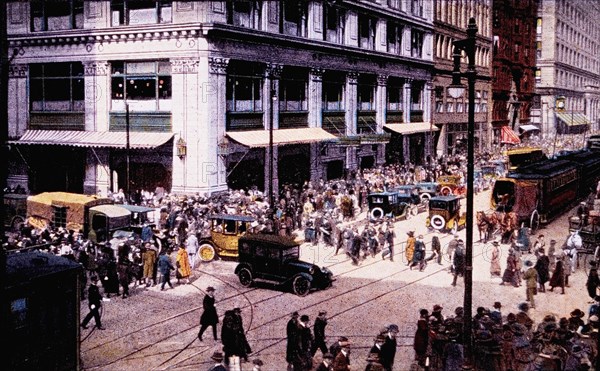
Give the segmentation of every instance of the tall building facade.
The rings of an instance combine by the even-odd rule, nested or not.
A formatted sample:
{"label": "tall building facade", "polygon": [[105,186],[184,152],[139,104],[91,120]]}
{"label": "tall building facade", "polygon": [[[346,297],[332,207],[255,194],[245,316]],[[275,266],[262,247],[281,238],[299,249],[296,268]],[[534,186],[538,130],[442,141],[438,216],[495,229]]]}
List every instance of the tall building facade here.
{"label": "tall building facade", "polygon": [[512,141],[521,126],[531,124],[531,108],[535,98],[535,84],[534,77],[536,65],[535,41],[536,37],[536,20],[538,0],[494,0],[492,11],[492,37],[493,49],[492,76],[492,98],[493,102],[492,117],[492,142],[496,144]]}
{"label": "tall building facade", "polygon": [[265,1],[243,0],[221,1],[93,1],[69,0],[60,3],[42,0],[29,2],[13,1],[6,3],[9,44],[14,53],[9,72],[9,108],[10,165],[8,182],[10,186],[20,185],[32,193],[53,190],[93,193],[124,188],[153,190],[157,185],[177,193],[213,192],[256,185],[261,189],[278,188],[280,184],[341,177],[347,172],[384,163],[386,141],[401,136],[395,147],[400,160],[420,163],[432,150],[423,139],[431,124],[431,71],[433,67],[433,3],[425,0]]}
{"label": "tall building facade", "polygon": [[[491,86],[490,78],[492,57],[491,48],[492,33],[491,28],[491,0],[435,0],[434,17],[434,68],[433,85],[434,95],[433,100],[434,106],[432,115],[434,124],[441,129],[436,149],[438,155],[460,153],[466,151],[467,141],[468,90],[460,99],[453,99],[448,93],[448,87],[452,82],[453,60],[453,42],[459,40],[467,38],[466,29],[470,18],[474,18],[478,27],[475,56],[475,61],[477,77],[475,87],[476,92],[475,103],[475,148],[480,151],[484,150],[489,146],[490,128]],[[462,62],[461,71],[466,71],[468,61],[464,58]],[[464,77],[463,85],[467,83]]]}
{"label": "tall building facade", "polygon": [[600,130],[600,26],[597,22],[600,16],[600,6],[599,2],[554,0],[539,1],[536,27],[537,67],[535,79],[537,89],[540,99],[533,112],[535,122],[540,128],[543,135],[547,137],[557,134],[581,133]]}

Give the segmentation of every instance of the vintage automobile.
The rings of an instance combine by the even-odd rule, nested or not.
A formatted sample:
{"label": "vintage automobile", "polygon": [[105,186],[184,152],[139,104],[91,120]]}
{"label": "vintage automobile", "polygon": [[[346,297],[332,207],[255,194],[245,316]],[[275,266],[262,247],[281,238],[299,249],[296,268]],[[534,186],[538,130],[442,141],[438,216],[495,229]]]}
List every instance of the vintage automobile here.
{"label": "vintage automobile", "polygon": [[420,182],[415,184],[415,188],[416,186],[420,197],[422,201],[427,201],[432,197],[434,197],[438,195],[440,187],[438,182]]}
{"label": "vintage automobile", "polygon": [[198,253],[202,262],[209,262],[213,260],[218,256],[221,257],[238,258],[238,241],[240,237],[245,235],[251,228],[251,223],[256,220],[254,217],[245,215],[221,214],[215,214],[208,217],[211,223],[210,238],[199,238],[199,248]]}
{"label": "vintage automobile", "polygon": [[408,219],[413,216],[418,214],[419,210],[417,206],[413,204],[414,196],[399,193],[398,191],[393,190],[384,192],[372,193],[367,196],[369,208],[369,218],[372,220],[378,220],[385,217],[397,219]]}
{"label": "vintage automobile", "polygon": [[313,289],[325,289],[331,287],[333,280],[333,274],[328,268],[319,266],[299,260],[299,253],[300,247],[298,242],[287,237],[267,234],[253,234],[239,238],[239,263],[234,271],[243,287],[249,287],[257,280],[263,280],[290,287],[293,293],[299,296],[306,296]]}
{"label": "vintage automobile", "polygon": [[451,195],[449,196],[440,196],[432,198],[429,202],[429,215],[426,220],[426,227],[442,231],[450,231],[454,233],[466,226],[466,213],[460,211],[460,197]]}
{"label": "vintage automobile", "polygon": [[440,191],[439,190],[440,195],[446,196],[454,194],[455,195],[464,195],[466,192],[466,188],[461,182],[461,177],[458,175],[442,175],[437,178],[437,182],[439,183]]}
{"label": "vintage automobile", "polygon": [[27,208],[27,194],[8,193],[3,196],[3,203],[5,212],[4,215],[4,222],[5,230],[15,232],[20,230],[26,220]]}

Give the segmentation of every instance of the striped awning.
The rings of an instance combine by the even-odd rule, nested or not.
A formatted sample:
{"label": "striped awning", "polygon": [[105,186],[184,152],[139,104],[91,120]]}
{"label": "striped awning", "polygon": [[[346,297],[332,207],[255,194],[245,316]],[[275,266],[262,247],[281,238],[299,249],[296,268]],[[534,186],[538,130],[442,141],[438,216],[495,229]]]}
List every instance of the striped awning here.
{"label": "striped awning", "polygon": [[439,128],[436,126],[426,122],[411,122],[407,123],[394,124],[392,123],[383,125],[384,129],[394,132],[398,134],[407,135],[418,133],[421,133],[433,131],[439,131]]}
{"label": "striped awning", "polygon": [[[33,145],[55,145],[81,147],[112,148],[126,148],[126,132],[108,132],[86,131],[46,130],[27,130],[21,138],[15,141],[11,141],[12,144]],[[144,132],[130,132],[129,139],[131,149],[150,149],[158,147],[166,143],[173,137],[174,133]]]}
{"label": "striped awning", "polygon": [[[337,137],[320,128],[295,128],[293,129],[279,129],[273,130],[273,144],[278,145],[285,145],[302,144],[329,141],[336,141]],[[232,140],[247,147],[254,148],[263,148],[269,146],[269,130],[254,130],[250,131],[238,131],[226,132],[226,136]]]}
{"label": "striped awning", "polygon": [[501,143],[508,144],[519,144],[521,141],[518,135],[508,126],[502,126],[501,129]]}
{"label": "striped awning", "polygon": [[580,113],[569,113],[563,112],[561,113],[556,113],[557,117],[567,125],[572,126],[589,125],[590,123],[589,121],[584,114]]}

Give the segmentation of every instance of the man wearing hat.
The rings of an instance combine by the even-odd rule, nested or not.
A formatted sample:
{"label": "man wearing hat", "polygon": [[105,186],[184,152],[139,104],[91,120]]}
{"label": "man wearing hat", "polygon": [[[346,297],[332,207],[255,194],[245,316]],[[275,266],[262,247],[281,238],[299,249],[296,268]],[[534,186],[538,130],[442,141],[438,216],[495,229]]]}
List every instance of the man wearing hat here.
{"label": "man wearing hat", "polygon": [[299,321],[300,327],[299,325],[298,347],[293,364],[295,371],[308,371],[312,369],[312,354],[313,338],[309,324],[309,317],[306,315],[302,315]]}
{"label": "man wearing hat", "polygon": [[376,354],[379,356],[380,352],[381,354],[381,349],[385,341],[385,336],[382,334],[378,334],[374,340],[374,344],[371,348],[370,350],[370,354]]}
{"label": "man wearing hat", "polygon": [[496,324],[501,325],[502,323],[502,319],[501,308],[502,306],[500,302],[496,301],[493,306],[493,308],[489,315],[489,316]]}
{"label": "man wearing hat", "polygon": [[393,324],[388,327],[388,332],[383,345],[379,356],[380,362],[386,371],[391,371],[393,367],[397,346],[397,342],[396,337],[399,331],[398,325]]}
{"label": "man wearing hat", "polygon": [[322,361],[316,369],[315,371],[328,371],[332,370],[332,363],[334,358],[332,354],[327,352],[323,355],[323,359]]}
{"label": "man wearing hat", "polygon": [[323,354],[327,353],[327,347],[325,339],[326,339],[325,330],[326,325],[327,327],[327,316],[326,318],[327,312],[325,311],[320,311],[314,323],[313,329],[314,335],[314,339],[313,346],[311,352],[312,356],[316,355],[315,354],[317,349],[320,349]]}
{"label": "man wearing hat", "polygon": [[573,310],[570,314],[570,318],[568,320],[569,325],[568,326],[569,330],[573,331],[577,331],[582,325],[583,327],[585,323],[582,319],[585,315],[585,313],[579,309],[578,308]]}
{"label": "man wearing hat", "polygon": [[88,303],[90,311],[86,316],[80,326],[85,329],[87,329],[87,325],[93,316],[95,322],[96,328],[100,330],[104,330],[101,324],[101,319],[99,311],[101,307],[102,303],[102,297],[100,294],[99,289],[97,285],[98,280],[97,276],[92,276],[90,285],[88,289]]}
{"label": "man wearing hat", "polygon": [[298,319],[300,314],[296,311],[292,313],[292,315],[286,326],[286,336],[287,340],[286,351],[286,360],[290,365],[294,362],[295,354],[297,351],[300,326]]}
{"label": "man wearing hat", "polygon": [[344,343],[348,342],[348,338],[344,336],[340,336],[338,339],[338,341],[331,345],[329,349],[329,353],[331,353],[334,358],[338,355],[337,354],[341,351],[341,344]]}
{"label": "man wearing hat", "polygon": [[220,351],[215,351],[211,357],[212,360],[216,362],[214,366],[209,369],[209,371],[227,371],[226,367],[223,363],[224,358],[223,353],[219,352]]}
{"label": "man wearing hat", "polygon": [[535,305],[534,296],[537,292],[536,292],[538,281],[538,275],[537,270],[533,267],[533,263],[529,260],[525,261],[525,266],[528,267],[524,275],[524,279],[526,280],[526,300],[530,302],[530,306],[535,309]]}
{"label": "man wearing hat", "polygon": [[347,341],[343,341],[339,343],[340,347],[340,351],[334,359],[332,363],[332,370],[337,371],[350,371],[350,358],[349,360],[350,352],[350,343]]}
{"label": "man wearing hat", "polygon": [[257,358],[252,361],[253,365],[252,371],[261,371],[262,366],[264,365],[263,361]]}
{"label": "man wearing hat", "polygon": [[214,298],[215,289],[210,285],[206,290],[206,294],[203,300],[203,312],[200,321],[201,327],[199,331],[198,336],[199,340],[202,341],[202,336],[206,329],[210,326],[212,327],[213,335],[215,341],[218,340],[217,335],[217,325],[219,321],[215,305],[215,296]]}
{"label": "man wearing hat", "polygon": [[549,272],[549,268],[550,264],[549,257],[545,255],[545,249],[542,247],[536,250],[537,259],[536,263],[534,267],[538,274],[538,280],[540,292],[545,292],[545,283],[548,282],[550,276]]}
{"label": "man wearing hat", "polygon": [[593,299],[597,296],[597,288],[600,284],[600,279],[598,275],[597,265],[595,261],[590,261],[590,268],[588,276],[586,283],[586,288],[591,299],[590,304],[594,303]]}

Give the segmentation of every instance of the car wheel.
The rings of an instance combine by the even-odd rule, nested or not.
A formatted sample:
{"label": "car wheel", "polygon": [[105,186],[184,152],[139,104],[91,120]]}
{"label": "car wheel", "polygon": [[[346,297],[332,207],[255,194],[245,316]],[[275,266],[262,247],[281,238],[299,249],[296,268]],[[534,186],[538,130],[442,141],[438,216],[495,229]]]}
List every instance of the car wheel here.
{"label": "car wheel", "polygon": [[426,201],[428,202],[431,197],[432,196],[428,193],[422,193],[420,196],[422,202],[426,202]]}
{"label": "car wheel", "polygon": [[251,271],[247,268],[241,268],[239,272],[238,273],[238,277],[241,285],[245,287],[249,287],[252,285],[253,281],[252,275]]}
{"label": "car wheel", "polygon": [[431,217],[430,224],[432,227],[433,228],[437,230],[441,230],[446,227],[446,222],[444,218],[440,215],[434,215]]}
{"label": "car wheel", "polygon": [[445,186],[441,188],[440,192],[443,196],[447,196],[452,194],[452,189],[450,187],[446,186]]}
{"label": "car wheel", "polygon": [[294,294],[295,294],[299,296],[305,296],[309,293],[311,284],[310,281],[303,276],[300,275],[295,277],[292,283],[292,287]]}
{"label": "car wheel", "polygon": [[373,209],[372,210],[370,214],[370,215],[372,219],[377,219],[381,218],[385,215],[383,209],[379,207],[377,207]]}
{"label": "car wheel", "polygon": [[216,255],[215,249],[213,245],[207,242],[200,244],[200,246],[198,252],[201,261],[206,262],[208,262],[213,261]]}

